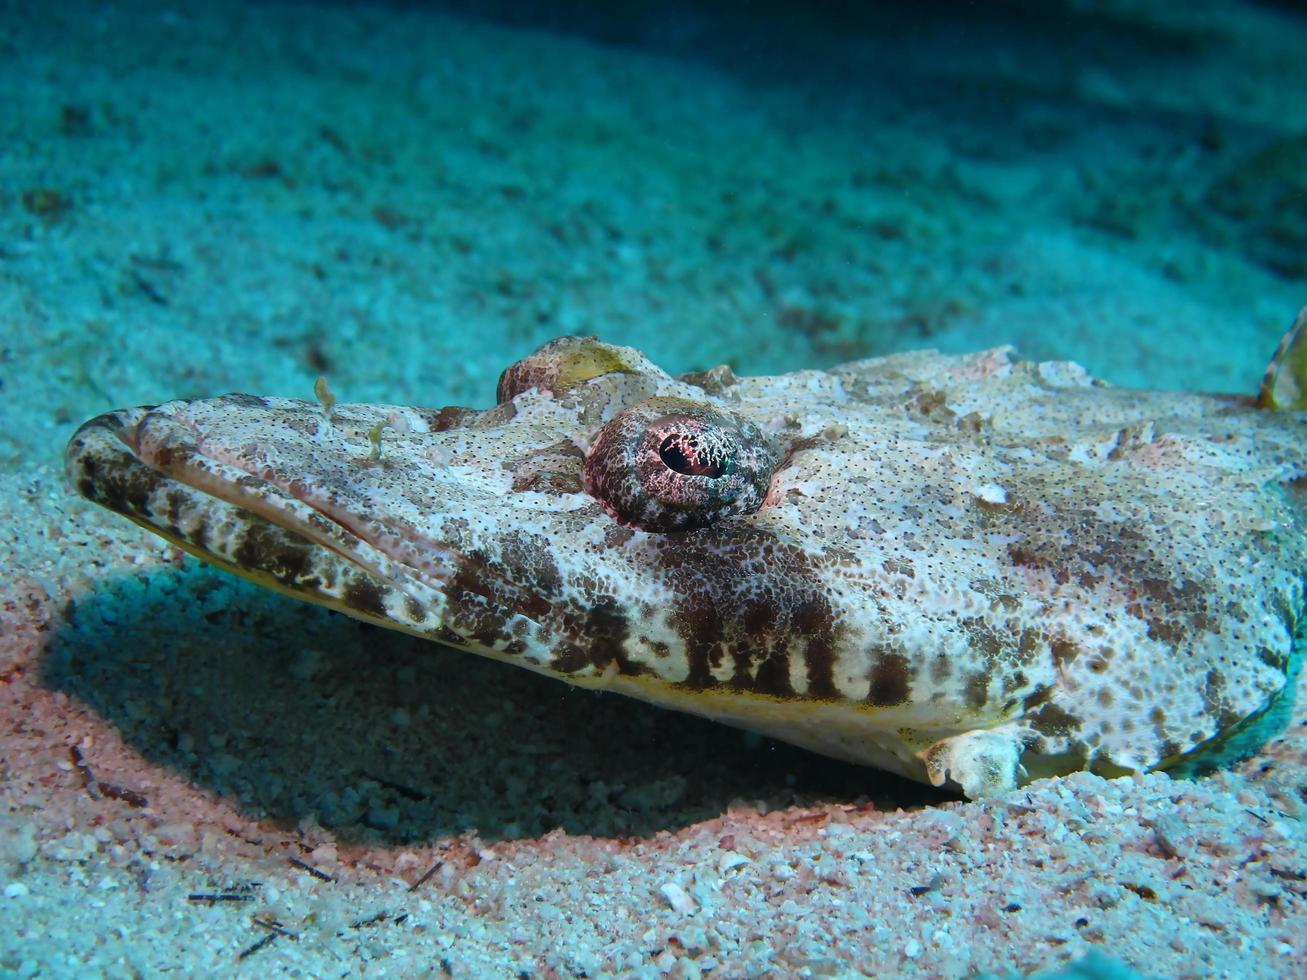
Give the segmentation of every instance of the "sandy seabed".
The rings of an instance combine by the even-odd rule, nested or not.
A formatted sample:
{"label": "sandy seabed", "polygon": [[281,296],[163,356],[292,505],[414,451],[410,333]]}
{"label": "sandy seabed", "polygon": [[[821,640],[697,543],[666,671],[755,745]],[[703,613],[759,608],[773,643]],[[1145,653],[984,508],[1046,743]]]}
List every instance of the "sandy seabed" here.
{"label": "sandy seabed", "polygon": [[61,449],[78,422],[107,408],[234,390],[308,397],[320,373],[349,401],[488,405],[500,369],[559,333],[591,333],[640,348],[672,372],[732,362],[740,373],[777,372],[928,345],[957,351],[1013,342],[1028,357],[1075,359],[1117,384],[1248,392],[1307,291],[1307,23],[1288,6],[1225,2],[1009,4],[986,11],[884,5],[843,25],[788,10],[709,5],[640,13],[478,18],[416,6],[313,3],[31,3],[0,1],[0,532],[0,973],[17,976],[966,976],[1080,967],[1089,976],[1238,977],[1307,977],[1307,704],[1300,698],[1283,736],[1235,767],[1200,779],[1075,777],[1037,782],[1006,800],[972,803],[675,714],[565,686],[283,600],[207,568],[71,493],[62,479]]}

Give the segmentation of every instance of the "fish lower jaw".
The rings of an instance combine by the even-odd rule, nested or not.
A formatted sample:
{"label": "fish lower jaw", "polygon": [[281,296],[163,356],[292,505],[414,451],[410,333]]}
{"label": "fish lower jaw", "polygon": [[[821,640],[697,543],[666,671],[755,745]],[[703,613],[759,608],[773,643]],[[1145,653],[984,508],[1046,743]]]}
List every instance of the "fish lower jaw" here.
{"label": "fish lower jaw", "polygon": [[999,796],[1028,780],[1020,759],[1028,739],[1026,724],[1018,720],[976,720],[972,729],[954,724],[944,727],[922,718],[891,717],[884,711],[851,704],[821,701],[781,700],[736,692],[694,691],[654,684],[643,678],[616,676],[605,687],[613,691],[746,730],[840,760],[893,773],[915,781],[958,790],[970,798]]}

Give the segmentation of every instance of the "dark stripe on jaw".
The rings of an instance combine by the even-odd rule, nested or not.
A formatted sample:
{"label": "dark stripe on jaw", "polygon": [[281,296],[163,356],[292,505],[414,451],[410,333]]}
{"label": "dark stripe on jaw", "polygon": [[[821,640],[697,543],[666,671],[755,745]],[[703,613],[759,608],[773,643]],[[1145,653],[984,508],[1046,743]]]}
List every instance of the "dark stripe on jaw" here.
{"label": "dark stripe on jaw", "polygon": [[78,490],[84,497],[113,511],[135,518],[149,518],[149,499],[163,477],[136,461],[124,448],[121,458],[108,459],[95,456],[81,456],[75,461],[80,471],[77,481]]}
{"label": "dark stripe on jaw", "polygon": [[807,696],[816,698],[831,699],[838,697],[833,678],[834,653],[831,642],[834,630],[832,610],[826,598],[815,592],[798,605],[790,614],[793,630],[806,639],[804,654],[807,677]]}
{"label": "dark stripe on jaw", "polygon": [[688,674],[680,686],[692,691],[722,686],[717,677],[723,656],[735,663],[732,676],[723,683],[735,690],[793,699],[790,658],[802,656],[806,680],[804,698],[837,700],[840,696],[833,677],[839,630],[818,569],[800,548],[778,541],[775,536],[740,519],[691,533],[667,535],[657,560],[664,585],[675,597],[671,620],[687,650]]}
{"label": "dark stripe on jaw", "polygon": [[265,572],[287,586],[297,585],[313,568],[309,548],[288,533],[264,521],[255,521],[244,530],[239,544],[233,552],[233,558],[240,567]]}
{"label": "dark stripe on jaw", "polygon": [[404,602],[405,613],[410,621],[416,624],[420,624],[426,621],[428,613],[425,607],[411,596],[404,595]]}
{"label": "dark stripe on jaw", "polygon": [[908,659],[901,654],[888,653],[882,655],[870,673],[870,687],[867,699],[870,704],[880,707],[890,707],[908,702],[910,691]]}
{"label": "dark stripe on jaw", "polygon": [[382,619],[388,618],[384,603],[384,593],[382,588],[375,583],[366,579],[359,579],[349,584],[344,591],[343,600],[348,607],[364,614]]}

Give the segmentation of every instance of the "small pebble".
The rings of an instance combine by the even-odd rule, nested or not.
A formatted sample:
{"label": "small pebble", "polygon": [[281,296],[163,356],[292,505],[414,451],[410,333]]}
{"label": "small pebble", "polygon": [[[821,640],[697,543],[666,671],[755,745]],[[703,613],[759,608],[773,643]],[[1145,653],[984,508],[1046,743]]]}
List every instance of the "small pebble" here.
{"label": "small pebble", "polygon": [[659,890],[672,909],[682,914],[690,914],[695,910],[696,904],[689,894],[677,884],[669,882],[661,886]]}

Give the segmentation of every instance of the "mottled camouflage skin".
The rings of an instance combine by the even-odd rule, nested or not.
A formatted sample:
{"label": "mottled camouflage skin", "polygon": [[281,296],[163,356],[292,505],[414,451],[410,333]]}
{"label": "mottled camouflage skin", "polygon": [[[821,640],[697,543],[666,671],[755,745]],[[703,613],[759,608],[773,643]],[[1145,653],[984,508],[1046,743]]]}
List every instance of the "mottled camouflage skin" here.
{"label": "mottled camouflage skin", "polygon": [[[1020,363],[1004,348],[958,357],[924,351],[774,377],[736,378],[726,369],[673,379],[635,351],[567,337],[511,367],[500,381],[500,404],[486,411],[345,405],[235,395],[112,413],[88,422],[69,444],[69,475],[82,493],[220,565],[306,599],[566,679],[713,717],[834,755],[987,796],[1036,776],[1087,768],[1107,773],[1165,766],[1262,711],[1285,684],[1307,563],[1306,413],[1258,411],[1252,398],[1113,390],[1071,363]],[[585,454],[617,412],[650,398],[680,398],[765,435],[766,498],[688,531],[643,530],[585,491]],[[616,453],[591,466],[630,467],[629,457]]]}

